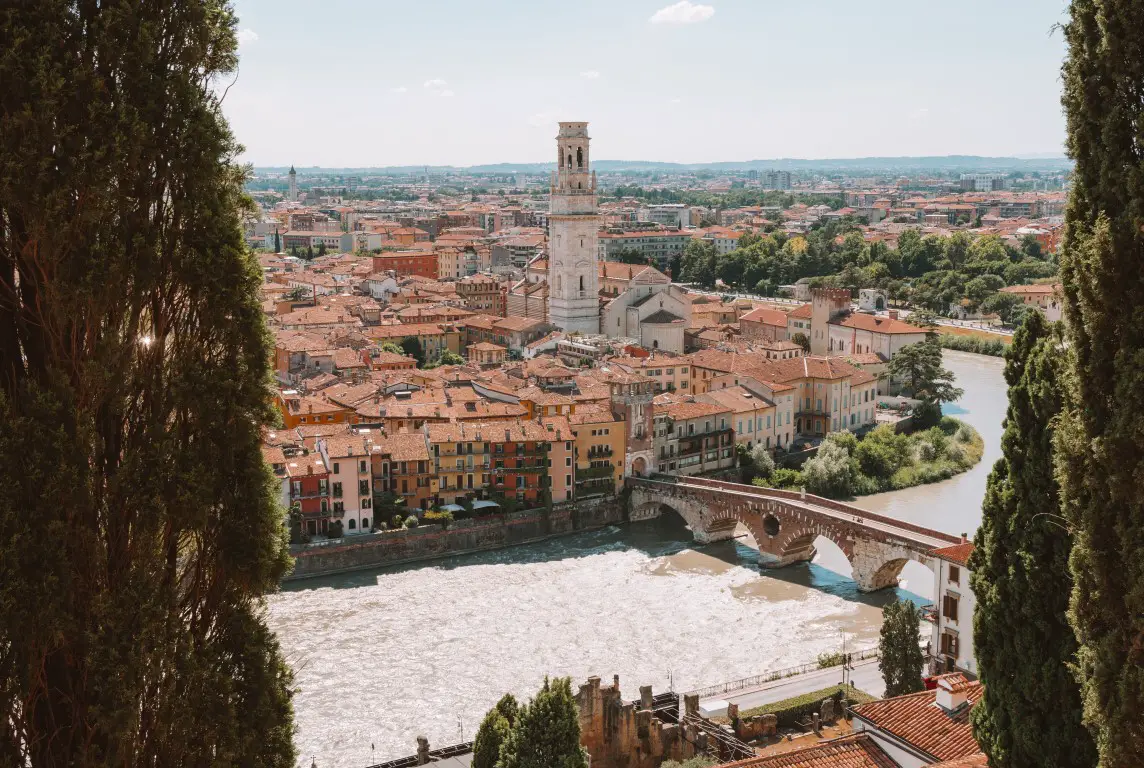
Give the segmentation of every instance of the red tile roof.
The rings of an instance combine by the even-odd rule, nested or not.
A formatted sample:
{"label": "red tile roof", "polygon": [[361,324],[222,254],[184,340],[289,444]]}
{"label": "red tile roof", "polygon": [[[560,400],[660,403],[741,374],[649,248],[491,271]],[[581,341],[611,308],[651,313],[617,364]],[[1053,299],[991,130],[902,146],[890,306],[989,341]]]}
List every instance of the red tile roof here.
{"label": "red tile roof", "polygon": [[963,566],[967,566],[969,557],[974,549],[974,545],[972,541],[971,541],[931,550],[931,554],[944,560],[958,564]]}
{"label": "red tile roof", "polygon": [[830,324],[848,328],[886,334],[925,334],[925,329],[896,319],[861,313],[851,313],[830,321]]}
{"label": "red tile roof", "polygon": [[897,768],[897,764],[886,755],[869,735],[853,734],[844,737],[779,754],[748,759],[723,765],[718,768]]}
{"label": "red tile roof", "polygon": [[788,318],[805,319],[811,319],[812,315],[812,305],[808,303],[809,304],[804,304],[788,313]]}
{"label": "red tile roof", "polygon": [[871,724],[876,728],[899,738],[940,761],[968,757],[981,751],[973,736],[969,715],[971,707],[981,698],[982,684],[974,681],[964,688],[970,705],[951,715],[936,705],[936,689],[858,705],[852,709],[854,715]]}
{"label": "red tile roof", "polygon": [[758,307],[738,318],[740,322],[758,322],[763,324],[783,327],[785,328],[787,324],[787,313],[780,310],[772,309],[765,307]]}
{"label": "red tile roof", "polygon": [[987,768],[988,764],[988,757],[983,753],[978,753],[973,755],[938,764],[933,764],[928,768]]}

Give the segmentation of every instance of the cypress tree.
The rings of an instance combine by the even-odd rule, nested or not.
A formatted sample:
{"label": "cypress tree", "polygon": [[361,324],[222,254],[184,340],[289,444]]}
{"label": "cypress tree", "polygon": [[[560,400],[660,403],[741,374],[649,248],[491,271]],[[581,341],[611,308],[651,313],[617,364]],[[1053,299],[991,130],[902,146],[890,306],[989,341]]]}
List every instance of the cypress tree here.
{"label": "cypress tree", "polygon": [[1144,36],[1140,35],[1144,6],[1139,0],[1073,0],[1064,34],[1070,50],[1063,71],[1068,150],[1075,166],[1060,260],[1069,355],[1068,404],[1056,435],[1062,507],[1074,533],[1070,563],[1074,582],[1069,616],[1079,643],[1076,669],[1081,681],[1085,721],[1095,737],[1102,768],[1137,767],[1144,752],[1144,728],[1139,724],[1144,703],[1144,437],[1144,234],[1144,160],[1140,148],[1144,138]]}
{"label": "cypress tree", "polygon": [[514,725],[502,748],[497,768],[588,768],[587,754],[580,745],[579,710],[572,693],[569,678],[560,678],[550,681],[546,678],[541,689],[529,703],[520,708]]}
{"label": "cypress tree", "polygon": [[919,644],[921,612],[911,601],[895,601],[885,606],[879,641],[879,667],[882,673],[886,689],[885,694],[886,698],[912,693],[923,690],[922,672],[924,657]]}
{"label": "cypress tree", "polygon": [[486,715],[478,729],[474,742],[472,768],[494,768],[499,758],[502,745],[506,741],[514,723],[519,709],[516,699],[510,694],[506,694]]}
{"label": "cypress tree", "polygon": [[220,111],[220,87],[237,66],[236,18],[225,0],[36,1],[8,4],[0,12],[0,424],[0,731],[0,764],[27,766],[293,765],[291,677],[263,615],[262,596],[276,587],[288,564],[283,510],[275,503],[275,481],[260,455],[260,430],[270,419],[270,346],[258,299],[260,272],[244,245],[240,215],[248,210],[237,146]]}
{"label": "cypress tree", "polygon": [[1061,407],[1060,377],[1062,340],[1038,312],[1032,312],[1019,328],[1006,354],[1005,378],[1009,386],[1009,404],[1002,441],[1002,455],[989,476],[983,508],[983,519],[969,564],[976,605],[974,616],[974,648],[985,695],[972,712],[975,737],[995,768],[1079,768],[1097,763],[1092,739],[1082,723],[1079,688],[1068,666],[1075,660],[1076,640],[1066,616],[1072,581],[1067,568],[1071,544],[1067,529],[1060,523],[1060,501],[1053,465],[1053,433]]}

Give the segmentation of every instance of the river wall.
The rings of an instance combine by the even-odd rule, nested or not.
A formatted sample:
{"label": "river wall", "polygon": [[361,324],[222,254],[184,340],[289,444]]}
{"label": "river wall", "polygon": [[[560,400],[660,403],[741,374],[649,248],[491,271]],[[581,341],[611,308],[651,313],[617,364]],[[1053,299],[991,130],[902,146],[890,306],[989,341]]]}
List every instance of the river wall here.
{"label": "river wall", "polygon": [[626,496],[621,495],[554,505],[551,509],[526,510],[452,522],[446,526],[435,524],[340,539],[334,542],[291,548],[295,567],[286,581],[364,569],[405,564],[535,542],[548,538],[609,526],[627,521]]}

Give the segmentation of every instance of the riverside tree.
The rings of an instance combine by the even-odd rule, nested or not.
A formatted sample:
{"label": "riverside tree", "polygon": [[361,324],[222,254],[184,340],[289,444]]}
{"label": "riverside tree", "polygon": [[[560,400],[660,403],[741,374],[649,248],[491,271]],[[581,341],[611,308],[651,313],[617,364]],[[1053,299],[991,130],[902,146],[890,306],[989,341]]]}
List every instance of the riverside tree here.
{"label": "riverside tree", "polygon": [[0,15],[0,310],[0,528],[0,764],[25,766],[104,765],[294,765],[290,673],[264,620],[262,599],[287,571],[285,512],[275,503],[276,483],[260,454],[260,431],[270,420],[270,341],[259,303],[260,269],[244,246],[240,217],[247,207],[237,146],[221,113],[219,96],[237,65],[236,18],[225,0],[189,2],[36,0]]}
{"label": "riverside tree", "polygon": [[919,643],[921,612],[911,601],[894,601],[883,608],[883,624],[880,631],[879,650],[879,665],[886,687],[885,696],[888,698],[923,690],[922,671],[924,659]]}
{"label": "riverside tree", "polygon": [[923,428],[936,424],[941,416],[941,403],[956,401],[964,394],[963,390],[955,386],[953,373],[942,367],[942,350],[935,337],[903,347],[889,360],[888,369],[891,376],[899,379],[910,394],[923,403],[916,411],[915,426]]}
{"label": "riverside tree", "polygon": [[535,697],[520,709],[509,736],[502,746],[497,768],[588,768],[587,754],[580,744],[579,710],[571,690],[570,678],[547,679]]}
{"label": "riverside tree", "polygon": [[1074,537],[1070,564],[1074,581],[1069,617],[1079,641],[1077,669],[1081,680],[1085,722],[1094,734],[1102,768],[1137,766],[1144,751],[1144,730],[1139,723],[1144,700],[1144,499],[1140,491],[1144,462],[1140,436],[1144,426],[1144,310],[1139,299],[1144,289],[1144,161],[1139,150],[1144,137],[1144,104],[1139,95],[1144,76],[1144,42],[1140,0],[1073,0],[1064,34],[1070,50],[1063,71],[1068,153],[1075,162],[1060,259],[1069,356],[1068,403],[1056,435],[1062,506]]}
{"label": "riverside tree", "polygon": [[486,715],[478,729],[474,742],[472,768],[495,768],[500,756],[501,747],[507,739],[517,717],[519,706],[514,696],[506,694]]}
{"label": "riverside tree", "polygon": [[1079,687],[1071,671],[1078,645],[1066,617],[1072,581],[1068,569],[1070,542],[1068,530],[1061,524],[1059,492],[1054,475],[1052,442],[1056,420],[1061,408],[1061,339],[1038,312],[1032,312],[1017,331],[1006,355],[1005,377],[1009,387],[1009,403],[1002,440],[1002,457],[996,462],[988,480],[981,524],[970,561],[971,585],[977,604],[974,614],[974,649],[985,693],[972,714],[975,737],[995,768],[1083,768],[1095,765],[1096,756],[1091,737],[1082,723]]}

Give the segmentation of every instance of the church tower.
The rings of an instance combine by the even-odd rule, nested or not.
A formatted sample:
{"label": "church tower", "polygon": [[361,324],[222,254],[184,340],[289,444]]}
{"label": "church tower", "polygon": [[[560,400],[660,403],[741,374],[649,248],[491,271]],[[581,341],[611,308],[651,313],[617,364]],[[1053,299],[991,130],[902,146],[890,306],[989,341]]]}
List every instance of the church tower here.
{"label": "church tower", "polygon": [[600,328],[598,245],[599,217],[597,211],[596,178],[589,166],[589,136],[585,122],[560,122],[557,139],[558,149],[557,170],[553,173],[550,191],[548,277],[550,322],[567,332],[578,331],[589,334],[599,334]]}
{"label": "church tower", "polygon": [[288,175],[288,183],[289,187],[288,194],[288,200],[295,203],[298,199],[297,176],[295,168],[291,165]]}

